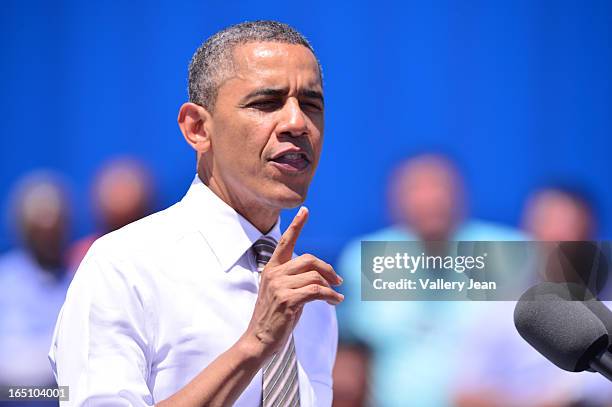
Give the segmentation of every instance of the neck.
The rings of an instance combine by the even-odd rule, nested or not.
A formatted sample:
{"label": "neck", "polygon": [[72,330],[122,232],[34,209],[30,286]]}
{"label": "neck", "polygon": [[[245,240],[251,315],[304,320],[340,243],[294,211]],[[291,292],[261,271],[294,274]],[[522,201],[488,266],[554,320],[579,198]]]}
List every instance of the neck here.
{"label": "neck", "polygon": [[264,205],[254,199],[246,199],[237,195],[231,191],[222,184],[216,181],[215,177],[206,177],[202,173],[198,172],[201,181],[216,195],[228,205],[247,220],[264,235],[268,233],[273,228],[277,221],[280,213],[280,209]]}

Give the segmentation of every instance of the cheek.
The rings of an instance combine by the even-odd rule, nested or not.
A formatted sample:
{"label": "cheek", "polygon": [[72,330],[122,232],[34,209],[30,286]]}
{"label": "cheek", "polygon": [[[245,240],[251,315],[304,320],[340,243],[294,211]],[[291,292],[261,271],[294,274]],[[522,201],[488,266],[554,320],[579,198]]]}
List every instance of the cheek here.
{"label": "cheek", "polygon": [[314,134],[318,135],[318,138],[323,139],[324,123],[324,115],[322,114],[317,114],[315,115],[311,115],[308,117],[309,123],[310,121],[309,126],[311,129],[311,133]]}
{"label": "cheek", "polygon": [[244,155],[248,155],[248,159],[254,163],[254,165],[260,165],[263,163],[268,151],[273,147],[274,141],[271,135],[273,133],[274,127],[269,121],[259,120],[251,123],[244,133],[245,135],[239,143],[240,154]]}
{"label": "cheek", "polygon": [[322,135],[318,137],[313,137],[311,140],[312,145],[315,155],[317,163],[319,161],[322,150],[323,143],[323,139]]}
{"label": "cheek", "polygon": [[261,162],[262,152],[268,142],[269,128],[269,124],[257,117],[244,117],[240,115],[235,115],[227,120],[220,121],[215,128],[216,139],[213,144],[213,148],[218,162],[222,162],[224,167],[231,170],[236,168],[240,173],[251,172]]}
{"label": "cheek", "polygon": [[320,157],[323,145],[324,138],[323,133],[323,127],[314,126],[310,128],[310,135],[309,139],[315,155],[316,161],[317,163]]}

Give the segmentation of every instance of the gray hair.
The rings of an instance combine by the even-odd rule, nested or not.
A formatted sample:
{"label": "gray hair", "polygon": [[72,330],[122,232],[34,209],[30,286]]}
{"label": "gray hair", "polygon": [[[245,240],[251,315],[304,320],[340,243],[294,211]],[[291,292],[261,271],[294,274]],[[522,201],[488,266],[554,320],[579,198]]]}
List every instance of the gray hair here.
{"label": "gray hair", "polygon": [[[212,113],[215,104],[219,87],[233,66],[232,52],[236,46],[253,42],[274,42],[301,45],[307,47],[316,56],[312,47],[305,37],[289,25],[275,21],[260,20],[237,24],[226,28],[209,37],[195,52],[190,63],[188,85],[189,101],[204,107]],[[321,67],[317,58],[319,73],[322,79]]]}

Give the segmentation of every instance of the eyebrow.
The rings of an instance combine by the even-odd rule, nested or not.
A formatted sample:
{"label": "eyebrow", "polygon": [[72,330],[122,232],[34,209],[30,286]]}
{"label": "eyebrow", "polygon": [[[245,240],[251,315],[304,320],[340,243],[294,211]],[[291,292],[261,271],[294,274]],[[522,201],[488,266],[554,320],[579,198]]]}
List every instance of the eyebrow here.
{"label": "eyebrow", "polygon": [[[262,88],[254,91],[245,96],[242,100],[245,102],[250,99],[261,96],[283,97],[288,94],[288,88]],[[324,98],[322,93],[318,91],[309,89],[303,89],[298,92],[298,96],[314,99],[319,99],[323,104]]]}

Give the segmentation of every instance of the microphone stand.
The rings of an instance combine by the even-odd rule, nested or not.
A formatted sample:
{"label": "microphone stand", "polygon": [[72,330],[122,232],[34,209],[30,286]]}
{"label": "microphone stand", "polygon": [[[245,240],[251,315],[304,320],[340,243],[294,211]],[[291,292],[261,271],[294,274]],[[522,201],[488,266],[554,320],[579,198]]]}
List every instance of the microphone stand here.
{"label": "microphone stand", "polygon": [[599,355],[590,362],[590,367],[595,371],[599,373],[610,381],[612,382],[612,354],[606,350]]}

